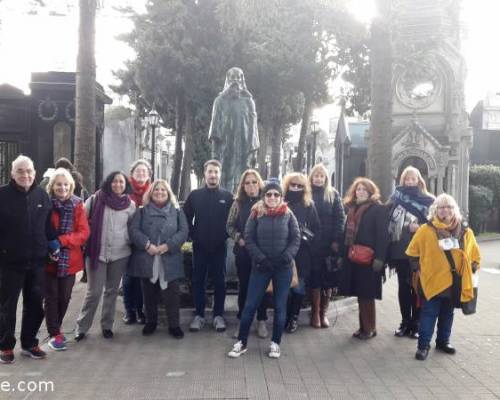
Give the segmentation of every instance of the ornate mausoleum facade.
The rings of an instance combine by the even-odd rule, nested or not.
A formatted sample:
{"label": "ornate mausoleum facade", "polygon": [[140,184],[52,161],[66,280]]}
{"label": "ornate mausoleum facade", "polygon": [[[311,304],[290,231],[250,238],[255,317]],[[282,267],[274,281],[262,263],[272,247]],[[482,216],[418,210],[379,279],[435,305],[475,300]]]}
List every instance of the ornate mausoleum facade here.
{"label": "ornate mausoleum facade", "polygon": [[460,52],[460,41],[459,0],[398,0],[396,4],[393,35],[394,51],[393,85],[392,164],[393,178],[397,180],[402,170],[410,164],[420,169],[429,184],[429,190],[436,194],[446,192],[455,197],[463,210],[468,211],[468,175],[470,159],[469,153],[472,146],[472,131],[469,125],[464,100],[464,83],[466,71],[464,60]]}

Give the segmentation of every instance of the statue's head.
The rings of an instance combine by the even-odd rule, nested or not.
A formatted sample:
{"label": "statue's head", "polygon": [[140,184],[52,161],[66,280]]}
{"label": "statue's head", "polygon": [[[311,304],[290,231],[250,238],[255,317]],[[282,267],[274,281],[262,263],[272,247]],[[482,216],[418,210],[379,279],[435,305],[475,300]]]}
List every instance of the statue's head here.
{"label": "statue's head", "polygon": [[232,67],[227,71],[226,75],[226,79],[224,87],[224,91],[230,88],[239,92],[247,89],[246,86],[243,70],[237,67]]}

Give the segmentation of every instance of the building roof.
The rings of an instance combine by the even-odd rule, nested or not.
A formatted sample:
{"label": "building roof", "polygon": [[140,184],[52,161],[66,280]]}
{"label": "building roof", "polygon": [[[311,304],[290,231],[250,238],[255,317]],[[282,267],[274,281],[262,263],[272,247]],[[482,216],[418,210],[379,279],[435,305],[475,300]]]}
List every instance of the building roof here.
{"label": "building roof", "polygon": [[16,87],[9,84],[0,84],[0,99],[24,99],[27,97],[26,96],[23,92],[23,91]]}

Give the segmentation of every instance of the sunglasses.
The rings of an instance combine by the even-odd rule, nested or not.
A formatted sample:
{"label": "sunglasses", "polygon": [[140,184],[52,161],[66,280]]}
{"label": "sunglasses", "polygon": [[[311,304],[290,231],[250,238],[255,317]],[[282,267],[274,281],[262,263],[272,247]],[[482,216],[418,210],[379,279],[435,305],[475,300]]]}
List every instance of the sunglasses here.
{"label": "sunglasses", "polygon": [[255,181],[247,181],[243,183],[246,185],[256,185],[258,183],[255,179]]}
{"label": "sunglasses", "polygon": [[290,183],[290,185],[289,185],[291,188],[302,189],[304,188],[304,185],[297,183]]}
{"label": "sunglasses", "polygon": [[281,194],[277,192],[267,192],[265,195],[265,197],[269,198],[273,197],[277,198],[281,197]]}

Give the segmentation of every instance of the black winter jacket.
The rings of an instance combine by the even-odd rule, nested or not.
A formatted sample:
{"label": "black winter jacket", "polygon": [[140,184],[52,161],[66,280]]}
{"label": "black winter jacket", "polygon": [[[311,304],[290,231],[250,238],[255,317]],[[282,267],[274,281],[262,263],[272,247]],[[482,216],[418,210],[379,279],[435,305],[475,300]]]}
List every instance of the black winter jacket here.
{"label": "black winter jacket", "polygon": [[344,236],[345,214],[339,193],[334,189],[334,201],[331,203],[324,200],[324,188],[313,186],[313,198],[314,202],[320,222],[321,228],[321,232],[320,237],[316,243],[317,248],[320,256],[326,256],[330,254],[331,244],[334,242],[341,243]]}
{"label": "black winter jacket", "polygon": [[244,239],[246,243],[246,248],[255,264],[258,264],[267,258],[273,262],[283,255],[288,261],[286,265],[281,265],[290,267],[300,245],[300,233],[297,221],[293,213],[288,210],[282,215],[273,216],[265,215],[259,217],[252,215],[247,220]]}
{"label": "black winter jacket", "polygon": [[193,190],[189,195],[184,205],[183,209],[187,219],[191,238],[193,242],[193,246],[199,246],[207,252],[216,252],[224,246],[228,237],[226,230],[226,223],[233,200],[233,196],[229,191],[219,188],[212,189],[207,187]]}
{"label": "black winter jacket", "polygon": [[0,267],[30,268],[34,266],[43,266],[48,253],[48,238],[53,232],[50,222],[50,213],[52,209],[52,205],[48,195],[45,191],[35,184],[26,192],[22,191],[13,180],[8,184],[0,188]]}
{"label": "black winter jacket", "polygon": [[[295,258],[296,263],[299,276],[306,278],[309,276],[312,266],[312,259],[313,253],[321,236],[321,228],[319,218],[314,203],[306,207],[302,201],[287,203],[297,219],[302,238],[299,249]],[[304,240],[304,234],[301,233],[305,227],[314,234],[314,238],[308,241]]]}

